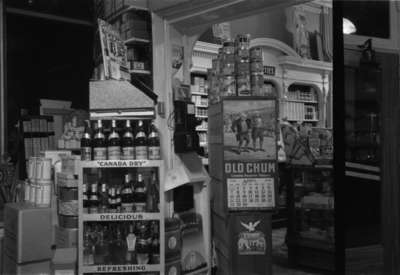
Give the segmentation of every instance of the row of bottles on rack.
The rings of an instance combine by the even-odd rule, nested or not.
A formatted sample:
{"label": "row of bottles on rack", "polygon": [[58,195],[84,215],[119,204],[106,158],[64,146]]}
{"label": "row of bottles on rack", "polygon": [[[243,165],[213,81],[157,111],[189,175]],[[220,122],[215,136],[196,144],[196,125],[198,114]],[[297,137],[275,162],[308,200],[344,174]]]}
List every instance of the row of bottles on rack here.
{"label": "row of bottles on rack", "polygon": [[126,120],[123,129],[118,129],[116,120],[111,120],[111,129],[108,135],[105,133],[102,120],[98,120],[93,131],[92,130],[90,121],[86,121],[85,131],[81,140],[81,158],[86,161],[91,160],[120,160],[145,159],[156,160],[161,159],[160,150],[160,142],[157,128],[155,127],[154,123],[150,123],[147,131],[143,121],[139,120],[135,128],[130,120]]}
{"label": "row of bottles on rack", "polygon": [[110,265],[143,264],[160,264],[160,256],[159,221],[138,221],[136,222],[116,222],[110,223],[98,222],[84,223],[83,248],[83,265]]}
{"label": "row of bottles on rack", "polygon": [[147,170],[142,173],[140,169],[136,169],[136,176],[132,173],[125,173],[124,179],[111,179],[108,174],[103,175],[101,170],[98,168],[98,177],[90,179],[88,183],[84,182],[83,187],[83,209],[84,213],[119,213],[142,212],[159,212],[159,183],[157,175],[155,171],[151,171],[150,175]]}

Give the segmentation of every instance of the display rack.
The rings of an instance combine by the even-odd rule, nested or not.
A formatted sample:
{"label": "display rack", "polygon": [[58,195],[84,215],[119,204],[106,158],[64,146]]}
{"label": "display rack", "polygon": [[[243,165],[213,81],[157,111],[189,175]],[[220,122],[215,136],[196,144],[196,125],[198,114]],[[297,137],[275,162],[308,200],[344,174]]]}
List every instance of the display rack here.
{"label": "display rack", "polygon": [[[102,161],[82,161],[80,166],[79,183],[79,237],[78,262],[79,274],[90,273],[120,273],[153,272],[160,272],[156,274],[164,274],[165,263],[164,248],[164,239],[165,235],[164,224],[164,203],[163,205],[164,197],[163,186],[160,181],[164,176],[163,162],[160,160],[106,160]],[[122,171],[133,171],[137,172],[138,169],[156,169],[158,172],[158,177],[160,184],[159,196],[160,201],[159,212],[155,213],[140,212],[124,213],[101,213],[87,214],[83,213],[83,185],[85,178],[84,174],[93,169],[118,169],[122,179]],[[84,231],[85,225],[92,222],[103,222],[107,224],[114,224],[120,222],[139,222],[141,221],[157,221],[159,225],[159,239],[160,249],[159,253],[160,257],[159,263],[151,264],[103,264],[83,265],[83,255]]]}
{"label": "display rack", "polygon": [[[276,97],[232,97],[221,97],[220,102],[210,105],[209,113],[210,121],[209,127],[210,147],[210,172],[214,197],[212,203],[213,238],[219,263],[219,269],[224,274],[272,274],[271,256],[272,250],[271,213],[276,210],[276,191],[278,173],[276,143],[276,134],[277,130],[276,119],[278,113]],[[260,118],[264,144],[255,148],[251,143],[245,144],[237,141],[237,135],[243,114],[250,120],[254,122]],[[258,245],[247,245],[254,242]]]}
{"label": "display rack", "polygon": [[334,207],[333,184],[332,176],[333,174],[333,165],[314,165],[310,166],[300,165],[291,165],[284,168],[286,175],[281,179],[287,181],[288,195],[289,219],[288,233],[287,238],[289,262],[294,265],[301,265],[333,271],[335,266],[334,255],[335,255],[334,222]]}
{"label": "display rack", "polygon": [[200,145],[203,149],[201,154],[204,165],[208,165],[208,100],[208,91],[209,89],[207,81],[207,69],[212,68],[212,59],[217,56],[219,45],[200,41],[197,41],[193,49],[192,60],[193,66],[191,69],[191,89],[192,101],[195,105],[195,115],[202,123],[195,128],[199,136]]}
{"label": "display rack", "polygon": [[21,139],[20,148],[19,152],[20,156],[24,161],[20,162],[21,177],[25,179],[26,173],[26,163],[30,157],[35,156],[39,156],[40,152],[46,150],[51,150],[56,148],[55,141],[54,122],[52,116],[23,116],[19,122],[19,131]]}
{"label": "display rack", "polygon": [[152,89],[153,85],[152,68],[152,16],[150,11],[147,6],[147,1],[142,0],[136,1],[97,0],[95,3],[95,10],[98,17],[102,18],[111,24],[120,34],[127,48],[127,58],[129,66],[129,72],[133,80],[140,81],[150,88]]}

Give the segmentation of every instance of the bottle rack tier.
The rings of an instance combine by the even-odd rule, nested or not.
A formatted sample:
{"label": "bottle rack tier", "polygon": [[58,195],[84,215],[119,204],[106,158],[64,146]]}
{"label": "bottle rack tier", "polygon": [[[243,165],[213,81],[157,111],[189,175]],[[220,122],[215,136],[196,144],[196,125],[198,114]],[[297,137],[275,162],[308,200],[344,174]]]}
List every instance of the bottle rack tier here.
{"label": "bottle rack tier", "polygon": [[[163,177],[163,165],[161,160],[101,160],[96,161],[81,161],[79,179],[79,230],[78,260],[79,274],[94,273],[110,274],[115,273],[129,273],[164,274],[164,215],[163,204],[164,198],[160,181]],[[150,193],[158,195],[158,207],[154,207],[154,202],[150,208],[148,199],[142,209],[137,209],[134,203],[131,211],[125,212],[117,208],[110,208],[114,203],[106,204],[111,200],[104,200],[101,192],[96,193],[98,197],[96,208],[91,204],[92,200],[90,186],[95,181],[99,185],[99,191],[104,184],[108,187],[106,194],[112,188],[125,184],[129,177],[132,181],[132,189],[135,193],[135,183],[139,182],[139,173],[144,182],[146,198],[149,197],[150,187],[158,185],[157,192]],[[87,199],[88,204],[84,205],[84,195],[86,189]],[[139,197],[132,196],[132,202],[139,201]],[[84,189],[84,183],[89,188]]]}

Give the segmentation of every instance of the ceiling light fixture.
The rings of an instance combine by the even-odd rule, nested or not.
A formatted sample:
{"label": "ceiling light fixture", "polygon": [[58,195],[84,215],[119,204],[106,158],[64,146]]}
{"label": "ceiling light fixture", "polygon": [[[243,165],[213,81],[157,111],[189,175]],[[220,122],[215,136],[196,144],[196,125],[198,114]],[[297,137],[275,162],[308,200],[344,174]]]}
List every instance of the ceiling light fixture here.
{"label": "ceiling light fixture", "polygon": [[352,34],[356,32],[356,28],[354,24],[348,19],[347,18],[343,18],[343,34]]}

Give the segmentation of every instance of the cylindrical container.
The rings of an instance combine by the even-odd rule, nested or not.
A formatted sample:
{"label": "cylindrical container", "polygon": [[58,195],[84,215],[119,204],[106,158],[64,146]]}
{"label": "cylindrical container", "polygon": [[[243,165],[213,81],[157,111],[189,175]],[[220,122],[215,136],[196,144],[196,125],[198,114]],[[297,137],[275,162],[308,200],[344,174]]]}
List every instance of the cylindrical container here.
{"label": "cylindrical container", "polygon": [[168,275],[180,275],[182,274],[181,265],[181,261],[180,254],[177,254],[172,257],[166,257],[165,260],[165,274]]}
{"label": "cylindrical container", "polygon": [[228,40],[223,43],[223,53],[226,54],[235,54],[235,45],[234,41],[230,40]]}
{"label": "cylindrical container", "polygon": [[222,80],[223,85],[222,86],[221,96],[236,96],[236,80],[234,76],[232,75],[228,76],[224,76]]}
{"label": "cylindrical container", "polygon": [[234,75],[236,70],[236,68],[234,58],[230,58],[225,60],[224,59],[222,70],[222,74],[225,76]]}
{"label": "cylindrical container", "polygon": [[29,198],[29,202],[34,205],[35,205],[36,193],[37,188],[36,183],[37,182],[34,181],[30,182],[29,187],[30,187],[29,190],[30,190],[29,193],[30,193]]}
{"label": "cylindrical container", "polygon": [[248,59],[238,59],[237,62],[237,75],[249,74],[250,72],[250,64]]}
{"label": "cylindrical container", "polygon": [[250,49],[250,58],[252,62],[255,61],[261,61],[262,63],[262,48],[260,47],[254,47]]}
{"label": "cylindrical container", "polygon": [[49,207],[51,206],[52,188],[52,181],[50,180],[38,180],[37,183],[35,197],[35,206],[38,207]]}
{"label": "cylindrical container", "polygon": [[36,179],[41,180],[51,180],[52,170],[51,171],[52,166],[52,162],[50,158],[39,158],[36,163]]}
{"label": "cylindrical container", "polygon": [[51,193],[53,182],[50,180],[37,180],[36,183],[35,202],[35,206],[38,207],[50,207],[51,205],[51,197],[52,191]]}
{"label": "cylindrical container", "polygon": [[255,61],[251,61],[250,65],[250,69],[251,73],[263,73],[263,65],[262,61],[257,61],[253,60]]}
{"label": "cylindrical container", "polygon": [[72,216],[58,215],[59,221],[59,225],[64,228],[78,228],[78,217],[76,216]]}
{"label": "cylindrical container", "polygon": [[251,94],[254,96],[262,96],[263,94],[264,77],[263,74],[257,73],[252,73],[251,76]]}
{"label": "cylindrical container", "polygon": [[30,201],[30,185],[28,180],[25,180],[24,185],[24,202],[29,203]]}
{"label": "cylindrical container", "polygon": [[236,53],[239,58],[245,59],[249,59],[250,55],[249,51],[250,41],[250,35],[248,34],[246,35],[237,35],[236,40],[235,38]]}
{"label": "cylindrical container", "polygon": [[67,188],[59,187],[58,190],[59,197],[58,204],[58,214],[64,215],[67,216],[77,216],[78,214],[78,188]]}
{"label": "cylindrical container", "polygon": [[218,74],[221,70],[221,60],[217,58],[213,59],[212,60],[212,69],[215,71],[213,72],[218,72]]}
{"label": "cylindrical container", "polygon": [[59,186],[61,187],[58,188],[59,200],[67,201],[74,200],[78,200],[78,189],[77,187],[71,188],[67,188]]}
{"label": "cylindrical container", "polygon": [[240,96],[251,96],[251,91],[250,78],[250,74],[242,74],[237,76],[237,95]]}
{"label": "cylindrical container", "polygon": [[78,214],[78,202],[77,200],[69,201],[63,201],[59,200],[58,203],[58,213],[59,215],[72,216],[77,216]]}
{"label": "cylindrical container", "polygon": [[170,258],[175,257],[173,256],[177,254],[180,255],[182,246],[181,228],[181,224],[180,219],[174,218],[166,218],[165,221],[165,256],[166,258]]}
{"label": "cylindrical container", "polygon": [[32,180],[36,178],[36,170],[37,160],[41,158],[35,157],[30,157],[28,161],[28,171],[27,173],[28,179]]}
{"label": "cylindrical container", "polygon": [[262,91],[262,95],[265,96],[276,96],[276,90],[275,86],[271,83],[267,83],[269,82],[265,83],[264,83]]}

